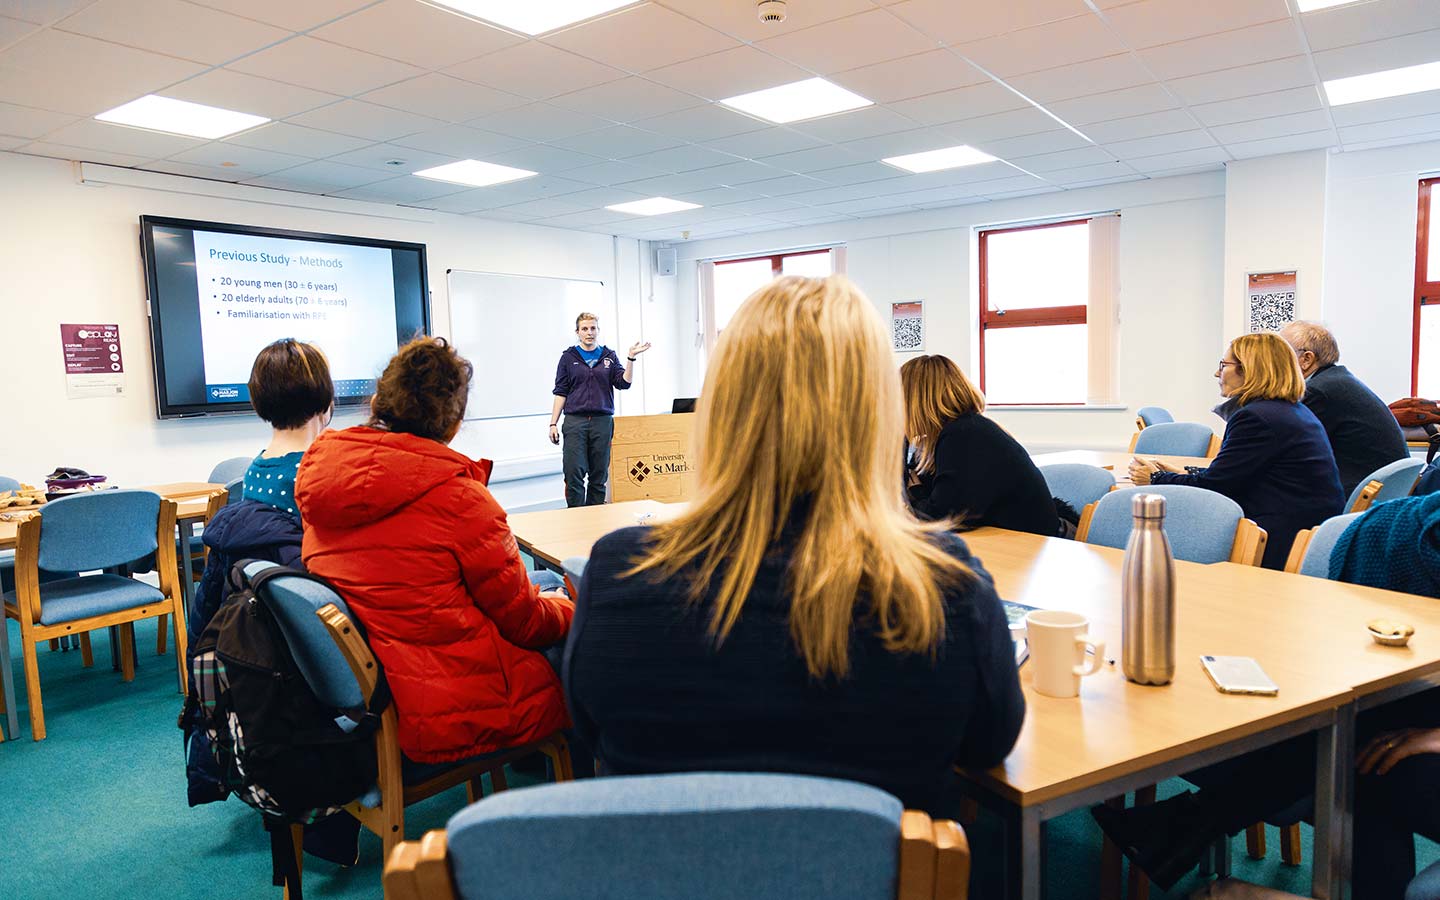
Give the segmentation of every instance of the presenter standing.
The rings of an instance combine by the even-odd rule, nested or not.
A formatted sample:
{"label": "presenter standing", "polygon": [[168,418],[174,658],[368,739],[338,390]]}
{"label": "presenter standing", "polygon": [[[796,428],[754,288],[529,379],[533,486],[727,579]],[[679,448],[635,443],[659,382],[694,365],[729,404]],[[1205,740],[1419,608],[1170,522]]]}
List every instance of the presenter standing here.
{"label": "presenter standing", "polygon": [[[559,359],[553,391],[554,397],[549,426],[549,440],[556,445],[564,439],[562,455],[567,507],[605,504],[613,434],[614,390],[631,388],[638,356],[650,348],[650,342],[637,342],[630,347],[624,367],[614,351],[598,343],[598,316],[583,311],[576,319],[576,333],[580,343],[566,349]],[[564,423],[559,424],[563,409]]]}

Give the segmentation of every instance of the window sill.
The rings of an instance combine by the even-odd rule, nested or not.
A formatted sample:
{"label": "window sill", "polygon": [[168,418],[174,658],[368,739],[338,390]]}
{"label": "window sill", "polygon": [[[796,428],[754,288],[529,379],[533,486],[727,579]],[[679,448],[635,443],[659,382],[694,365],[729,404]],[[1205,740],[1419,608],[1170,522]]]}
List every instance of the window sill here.
{"label": "window sill", "polygon": [[1013,411],[1124,411],[1131,408],[1126,403],[1111,403],[1109,404],[1029,404],[1013,405],[999,404],[987,405],[986,411],[1004,412]]}

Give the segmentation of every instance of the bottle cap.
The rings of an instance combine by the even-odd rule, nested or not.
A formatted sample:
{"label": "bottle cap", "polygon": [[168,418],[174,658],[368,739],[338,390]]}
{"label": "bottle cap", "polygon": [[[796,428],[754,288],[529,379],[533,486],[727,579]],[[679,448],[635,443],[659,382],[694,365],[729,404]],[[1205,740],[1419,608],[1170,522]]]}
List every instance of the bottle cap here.
{"label": "bottle cap", "polygon": [[1136,494],[1132,499],[1132,515],[1137,518],[1164,518],[1166,514],[1166,501],[1164,496],[1159,494],[1141,492]]}

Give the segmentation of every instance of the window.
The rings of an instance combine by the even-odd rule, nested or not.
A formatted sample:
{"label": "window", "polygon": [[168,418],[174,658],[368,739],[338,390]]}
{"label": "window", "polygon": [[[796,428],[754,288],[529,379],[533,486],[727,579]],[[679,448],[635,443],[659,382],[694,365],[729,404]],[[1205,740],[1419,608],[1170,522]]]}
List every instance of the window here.
{"label": "window", "polygon": [[1433,178],[1420,181],[1417,217],[1415,290],[1415,309],[1412,366],[1412,395],[1433,398],[1440,395],[1440,228],[1434,227],[1440,216],[1440,192],[1433,190],[1440,178]]}
{"label": "window", "polygon": [[1037,404],[1068,405],[1113,401],[1115,250],[1118,240],[1118,216],[1108,215],[1079,220],[981,231],[979,235],[980,338],[979,381],[988,403],[999,405]]}
{"label": "window", "polygon": [[782,275],[797,275],[811,277],[825,277],[844,268],[836,262],[837,251],[822,249],[714,262],[701,268],[702,292],[707,346],[711,346],[744,300],[773,279]]}

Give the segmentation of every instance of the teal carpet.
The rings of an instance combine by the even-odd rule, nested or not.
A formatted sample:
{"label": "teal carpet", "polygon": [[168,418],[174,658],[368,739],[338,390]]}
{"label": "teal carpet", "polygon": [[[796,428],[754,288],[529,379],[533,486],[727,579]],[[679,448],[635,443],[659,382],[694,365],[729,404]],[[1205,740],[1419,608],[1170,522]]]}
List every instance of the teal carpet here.
{"label": "teal carpet", "polygon": [[[135,900],[155,897],[278,900],[281,891],[270,886],[269,846],[255,812],[235,799],[190,809],[186,804],[180,733],[175,724],[182,700],[177,691],[173,656],[155,657],[153,621],[136,627],[141,662],[134,681],[127,685],[112,668],[107,640],[96,634],[94,668],[83,669],[78,651],[52,652],[42,646],[39,653],[48,738],[38,743],[30,739],[17,627],[8,623],[22,730],[18,739],[0,743],[0,898],[15,900],[82,896],[96,900]],[[1047,876],[1050,900],[1088,900],[1097,896],[1099,833],[1085,810],[1058,819],[1048,827]],[[314,898],[380,898],[381,849],[379,839],[362,830],[359,864],[350,870],[306,859],[305,895]],[[1245,857],[1243,839],[1234,840],[1233,873],[1238,877],[1303,894],[1308,892],[1311,845],[1306,828],[1303,867],[1284,866],[1278,859],[1278,834],[1269,829],[1270,857],[1254,862]],[[998,897],[998,823],[986,816],[969,828],[975,859],[975,900]],[[407,833],[411,839],[443,824],[466,800],[461,787],[407,809]],[[1183,897],[1204,881],[1194,872],[1168,894],[1152,890],[1152,897]],[[1436,846],[1422,841],[1422,865],[1440,858]],[[1162,797],[1184,789],[1179,781],[1162,785]]]}

